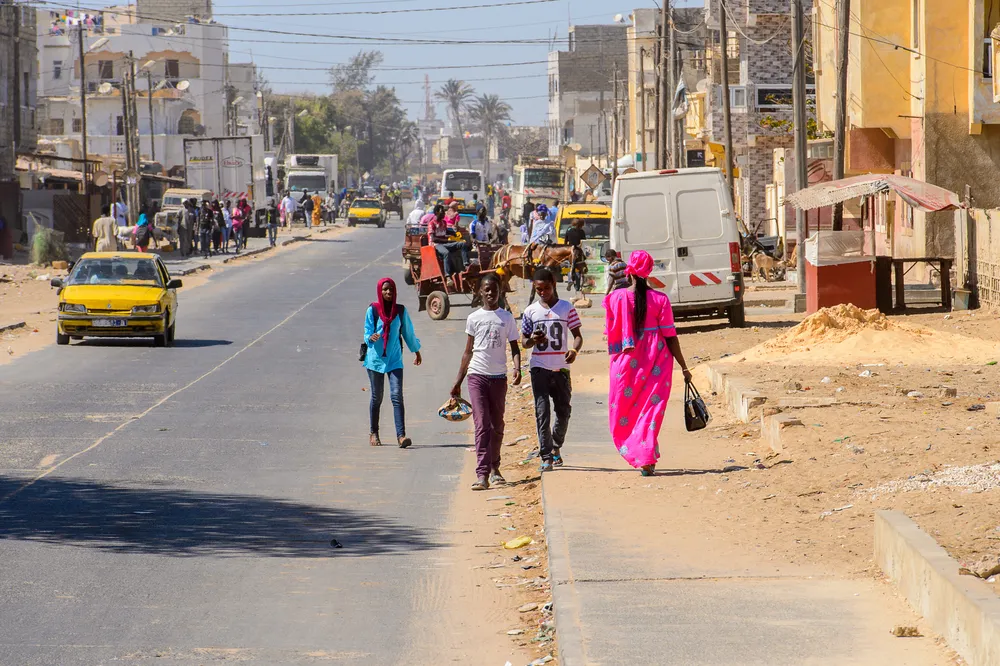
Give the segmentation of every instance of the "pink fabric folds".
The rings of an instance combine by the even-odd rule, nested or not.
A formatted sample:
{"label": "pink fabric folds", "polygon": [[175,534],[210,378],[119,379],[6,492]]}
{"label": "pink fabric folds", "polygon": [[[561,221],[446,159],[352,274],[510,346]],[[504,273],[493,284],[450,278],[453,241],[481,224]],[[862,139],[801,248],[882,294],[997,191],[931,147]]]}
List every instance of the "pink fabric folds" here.
{"label": "pink fabric folds", "polygon": [[672,310],[668,297],[661,292],[650,290],[647,294],[647,311],[642,331],[634,331],[633,318],[635,293],[630,290],[621,289],[613,292],[605,299],[606,323],[610,360],[609,426],[615,447],[626,461],[635,468],[655,464],[660,456],[658,438],[670,392],[673,367],[673,358],[666,343],[667,338],[676,336]]}

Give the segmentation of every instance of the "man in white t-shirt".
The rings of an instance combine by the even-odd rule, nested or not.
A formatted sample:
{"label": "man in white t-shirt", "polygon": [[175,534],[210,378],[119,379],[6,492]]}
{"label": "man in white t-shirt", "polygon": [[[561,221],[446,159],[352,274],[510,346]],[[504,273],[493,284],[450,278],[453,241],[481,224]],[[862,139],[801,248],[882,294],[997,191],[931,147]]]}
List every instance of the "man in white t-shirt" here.
{"label": "man in white t-shirt", "polygon": [[[569,364],[573,363],[583,345],[580,318],[575,308],[567,301],[558,299],[554,274],[549,269],[541,268],[533,276],[533,287],[540,300],[528,306],[522,316],[522,346],[532,349],[530,371],[532,390],[535,397],[535,412],[541,462],[540,471],[551,471],[554,466],[563,466],[561,448],[565,441],[571,410],[571,386]],[[554,424],[550,425],[552,409],[556,412]]]}
{"label": "man in white t-shirt", "polygon": [[509,344],[514,364],[512,383],[519,386],[521,379],[520,355],[517,324],[512,314],[499,308],[501,289],[499,281],[493,273],[483,275],[480,281],[479,294],[483,301],[483,307],[475,311],[468,317],[466,329],[468,337],[457,380],[452,390],[452,397],[461,397],[461,384],[467,375],[475,427],[475,438],[477,457],[477,482],[472,486],[472,490],[486,490],[492,485],[502,485],[506,483],[500,471],[501,458],[500,453],[503,440],[505,403],[507,388],[507,364],[506,349]]}

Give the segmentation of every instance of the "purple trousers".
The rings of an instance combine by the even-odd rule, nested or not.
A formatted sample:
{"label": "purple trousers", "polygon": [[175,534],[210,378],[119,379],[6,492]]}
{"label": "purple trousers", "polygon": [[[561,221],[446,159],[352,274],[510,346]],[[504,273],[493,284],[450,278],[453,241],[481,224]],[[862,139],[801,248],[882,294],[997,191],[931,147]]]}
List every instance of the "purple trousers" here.
{"label": "purple trousers", "polygon": [[476,478],[488,477],[492,471],[499,468],[501,460],[501,448],[503,440],[505,404],[507,389],[507,377],[490,377],[482,375],[470,374],[467,378],[475,426],[475,443],[477,458]]}

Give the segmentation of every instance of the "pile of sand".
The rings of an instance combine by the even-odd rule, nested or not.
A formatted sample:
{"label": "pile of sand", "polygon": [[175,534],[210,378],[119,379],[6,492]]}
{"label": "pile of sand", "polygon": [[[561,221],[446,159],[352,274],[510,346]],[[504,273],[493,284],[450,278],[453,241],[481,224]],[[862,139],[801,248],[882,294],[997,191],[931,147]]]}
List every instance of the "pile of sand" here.
{"label": "pile of sand", "polygon": [[863,310],[853,305],[846,304],[820,310],[779,336],[726,360],[732,362],[786,361],[792,363],[829,364],[833,365],[876,362],[933,365],[957,363],[981,364],[1000,359],[1000,345],[984,340],[897,323],[891,320],[877,310]]}

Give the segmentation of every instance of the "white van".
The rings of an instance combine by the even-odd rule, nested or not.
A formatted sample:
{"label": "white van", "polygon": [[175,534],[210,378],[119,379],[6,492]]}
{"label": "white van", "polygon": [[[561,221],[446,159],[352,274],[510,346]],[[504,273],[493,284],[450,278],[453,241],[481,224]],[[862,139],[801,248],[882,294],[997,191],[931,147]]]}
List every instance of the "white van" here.
{"label": "white van", "polygon": [[681,316],[727,316],[732,327],[741,327],[745,325],[744,288],[740,257],[740,238],[730,196],[721,170],[713,168],[688,168],[634,173],[620,176],[615,183],[612,208],[611,247],[626,259],[631,251],[646,250],[654,259],[653,276],[663,282],[675,313]]}

